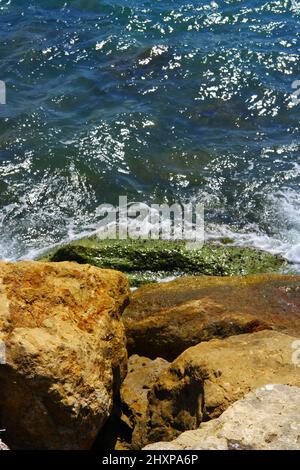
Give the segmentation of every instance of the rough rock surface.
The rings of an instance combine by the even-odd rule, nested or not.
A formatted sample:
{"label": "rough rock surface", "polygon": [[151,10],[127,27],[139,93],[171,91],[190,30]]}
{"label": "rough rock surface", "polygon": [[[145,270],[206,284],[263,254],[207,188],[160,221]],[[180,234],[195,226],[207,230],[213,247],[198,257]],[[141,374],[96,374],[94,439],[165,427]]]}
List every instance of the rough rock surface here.
{"label": "rough rock surface", "polygon": [[144,450],[300,450],[300,388],[286,385],[275,385],[269,384],[248,394],[242,399],[236,402],[231,406],[218,418],[202,424],[199,429],[184,432],[176,439],[170,442],[161,442],[147,446]]}
{"label": "rough rock surface", "polygon": [[132,430],[132,437],[130,445],[132,449],[139,449],[141,446],[140,438],[144,433],[143,428],[145,424],[144,418],[146,417],[148,402],[148,396],[149,392],[162,373],[171,364],[162,358],[151,360],[149,358],[132,355],[128,361],[128,373],[121,387],[121,400],[123,412],[123,420],[125,419],[129,423]]}
{"label": "rough rock surface", "polygon": [[154,385],[148,396],[148,405],[147,414],[144,418],[143,434],[140,438],[141,447],[147,443],[172,440],[183,431],[198,428],[201,422],[219,417],[231,404],[240,399],[252,390],[270,383],[286,384],[300,386],[300,377],[299,368],[293,363],[294,343],[297,338],[273,331],[266,330],[260,332],[229,337],[223,340],[212,340],[188,349],[173,362]]}
{"label": "rough rock surface", "polygon": [[73,263],[56,263],[22,262],[13,264],[0,262],[0,340],[6,345],[6,364],[0,364],[0,427],[6,429],[5,439],[10,448],[35,449],[89,449],[99,430],[109,416],[113,405],[113,398],[126,374],[127,358],[123,323],[119,318],[128,299],[128,282],[124,275],[116,271],[102,270],[89,266],[83,266]]}
{"label": "rough rock surface", "polygon": [[272,275],[262,275],[227,277],[191,277],[181,278],[171,282],[154,285],[145,286],[137,290],[133,295],[132,301],[125,311],[123,316],[128,340],[128,348],[129,354],[145,355],[152,358],[162,357],[168,360],[173,360],[187,348],[203,341],[207,341],[213,338],[223,338],[232,335],[257,331],[268,328],[284,330],[292,334],[300,334],[300,276]]}

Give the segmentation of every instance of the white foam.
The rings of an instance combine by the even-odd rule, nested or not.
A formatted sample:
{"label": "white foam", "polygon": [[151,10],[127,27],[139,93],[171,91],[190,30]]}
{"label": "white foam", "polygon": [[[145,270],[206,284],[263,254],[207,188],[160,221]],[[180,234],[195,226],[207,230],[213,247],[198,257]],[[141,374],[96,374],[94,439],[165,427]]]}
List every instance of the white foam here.
{"label": "white foam", "polygon": [[[300,272],[300,195],[295,190],[289,189],[285,189],[272,194],[266,197],[266,214],[268,214],[269,234],[264,233],[258,224],[254,224],[246,226],[242,229],[238,230],[232,226],[209,223],[205,223],[205,239],[208,241],[216,241],[222,237],[226,237],[232,240],[230,244],[234,246],[251,247],[257,248],[271,253],[281,255],[289,261],[294,264],[294,268]],[[77,224],[73,224],[71,219],[68,225],[66,236],[57,243],[49,244],[43,247],[34,247],[30,249],[22,256],[17,259],[33,259],[40,256],[48,250],[58,247],[60,245],[89,236],[96,235],[99,229],[99,220],[95,214],[95,223],[85,224],[85,230],[79,232],[76,228]],[[4,254],[3,258],[9,261],[16,260],[10,256],[5,258],[5,253],[11,253],[11,246],[17,243],[11,242],[8,250],[8,246],[0,246],[0,253]],[[144,223],[139,220],[141,236],[149,231],[149,219],[145,218]],[[133,227],[138,223],[132,220]],[[76,221],[76,214],[74,218]]]}
{"label": "white foam", "polygon": [[245,246],[257,248],[271,253],[281,255],[294,265],[295,269],[300,270],[300,195],[294,190],[288,189],[276,192],[266,197],[266,205],[269,218],[269,231],[273,232],[271,236],[263,232],[257,224],[247,227],[243,230],[238,231],[233,229],[227,225],[214,225],[206,226],[206,240],[212,240],[222,237],[227,237],[233,240],[232,245],[245,247]]}

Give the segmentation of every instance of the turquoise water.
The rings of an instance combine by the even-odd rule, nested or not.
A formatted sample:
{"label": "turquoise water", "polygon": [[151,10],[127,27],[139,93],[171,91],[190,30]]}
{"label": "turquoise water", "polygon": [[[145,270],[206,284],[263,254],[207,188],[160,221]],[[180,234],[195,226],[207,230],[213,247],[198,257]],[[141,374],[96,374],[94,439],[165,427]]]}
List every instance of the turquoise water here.
{"label": "turquoise water", "polygon": [[112,1],[88,0],[66,1],[45,0],[41,1],[0,0],[0,80],[6,81],[7,105],[0,105],[0,257],[6,259],[32,256],[36,251],[54,244],[95,230],[99,221],[97,207],[103,203],[117,203],[119,195],[128,195],[129,199],[149,203],[157,202],[200,201],[205,204],[207,237],[225,234],[232,236],[237,244],[255,245],[283,254],[295,262],[300,262],[300,195],[299,106],[292,99],[292,81],[300,79],[299,42],[300,2],[239,0],[215,1]]}

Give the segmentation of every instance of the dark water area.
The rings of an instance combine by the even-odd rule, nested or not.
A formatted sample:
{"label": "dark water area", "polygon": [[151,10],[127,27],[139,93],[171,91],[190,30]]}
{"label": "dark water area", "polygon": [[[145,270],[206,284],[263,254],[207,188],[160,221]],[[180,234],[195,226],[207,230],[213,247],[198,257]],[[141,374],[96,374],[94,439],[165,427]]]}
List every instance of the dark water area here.
{"label": "dark water area", "polygon": [[283,0],[273,1],[238,0],[216,1],[141,0],[115,1],[86,0],[68,1],[44,0],[40,1],[0,0],[0,79],[6,83],[7,105],[0,105],[0,259],[13,259],[32,256],[38,250],[96,229],[99,222],[98,205],[105,203],[117,204],[119,195],[127,195],[130,200],[150,203],[199,201],[205,204],[206,236],[229,235],[240,245],[258,246],[283,255],[300,264],[300,194],[299,105],[293,98],[292,82],[300,79],[299,43],[300,25],[300,2]]}

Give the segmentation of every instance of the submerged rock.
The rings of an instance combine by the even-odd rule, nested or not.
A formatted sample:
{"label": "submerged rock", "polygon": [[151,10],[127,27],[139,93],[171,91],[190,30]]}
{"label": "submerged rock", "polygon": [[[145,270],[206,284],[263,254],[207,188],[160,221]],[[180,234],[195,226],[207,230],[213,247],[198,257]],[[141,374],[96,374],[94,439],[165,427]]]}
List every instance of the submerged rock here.
{"label": "submerged rock", "polygon": [[140,437],[140,447],[144,446],[146,442],[170,441],[186,430],[197,429],[202,422],[217,418],[232,404],[243,397],[252,390],[270,383],[286,384],[300,386],[300,377],[299,370],[293,362],[292,357],[295,338],[278,332],[266,330],[257,333],[232,336],[223,340],[211,340],[188,349],[175,360],[161,375],[148,395],[148,404],[146,416],[142,418],[145,425],[141,428],[143,433]]}
{"label": "submerged rock", "polygon": [[230,277],[191,277],[181,278],[171,282],[145,286],[135,291],[131,302],[124,313],[123,318],[127,333],[129,354],[145,355],[151,358],[162,357],[168,360],[173,360],[187,348],[203,341],[271,328],[288,331],[292,334],[300,334],[300,276],[293,276],[268,274],[261,275]]}
{"label": "submerged rock", "polygon": [[0,262],[0,340],[5,344],[6,352],[6,363],[0,365],[0,427],[6,429],[5,439],[10,448],[16,449],[88,449],[111,413],[114,399],[126,374],[127,360],[124,329],[120,316],[128,300],[128,281],[122,273],[69,263],[22,262],[13,264]]}
{"label": "submerged rock", "polygon": [[246,395],[243,399],[239,400],[232,405],[218,418],[202,424],[199,429],[184,432],[171,442],[161,442],[146,446],[144,450],[300,450],[300,388],[294,386],[269,384]]}
{"label": "submerged rock", "polygon": [[115,269],[128,273],[132,286],[137,286],[151,282],[155,282],[157,278],[168,277],[174,275],[193,274],[222,276],[268,272],[277,272],[287,266],[283,258],[256,249],[235,247],[231,246],[207,244],[200,249],[187,249],[185,241],[174,242],[170,241],[138,240],[100,240],[94,237],[81,240],[62,247],[50,253],[45,257],[50,261],[75,261],[82,264],[90,264],[98,267]]}

